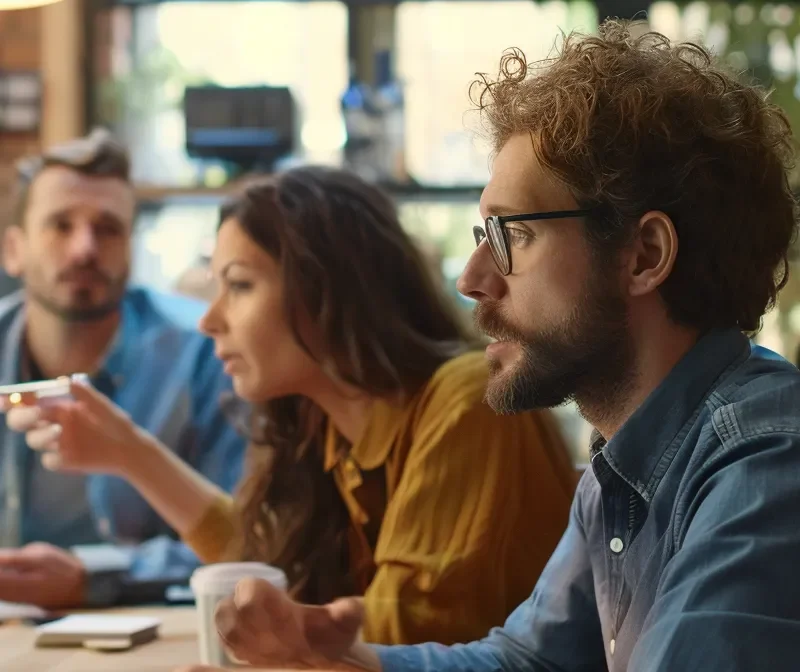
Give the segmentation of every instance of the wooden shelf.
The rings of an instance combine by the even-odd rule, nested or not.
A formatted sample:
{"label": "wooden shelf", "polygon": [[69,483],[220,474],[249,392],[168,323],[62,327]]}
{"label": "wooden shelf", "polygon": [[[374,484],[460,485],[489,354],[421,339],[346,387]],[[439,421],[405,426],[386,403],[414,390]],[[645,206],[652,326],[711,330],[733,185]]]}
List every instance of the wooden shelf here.
{"label": "wooden shelf", "polygon": [[232,184],[217,188],[211,188],[199,186],[173,187],[140,184],[135,186],[135,192],[137,200],[140,204],[156,204],[178,200],[199,200],[224,198],[235,193],[238,185]]}
{"label": "wooden shelf", "polygon": [[[245,179],[235,181],[219,188],[211,188],[200,186],[173,187],[141,184],[135,186],[137,201],[144,206],[156,206],[169,202],[219,201],[235,194],[250,180]],[[384,184],[380,186],[388,192],[398,198],[418,200],[453,201],[479,201],[483,186],[428,186],[411,183],[409,184]]]}

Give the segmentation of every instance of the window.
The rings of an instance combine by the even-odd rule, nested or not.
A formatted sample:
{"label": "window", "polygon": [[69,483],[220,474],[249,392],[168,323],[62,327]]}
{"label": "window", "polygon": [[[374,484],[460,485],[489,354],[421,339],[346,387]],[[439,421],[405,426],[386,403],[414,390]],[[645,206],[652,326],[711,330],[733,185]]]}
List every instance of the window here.
{"label": "window", "polygon": [[406,2],[398,6],[396,20],[398,76],[404,85],[406,110],[406,161],[410,174],[421,183],[436,185],[480,185],[486,182],[488,170],[488,148],[476,137],[477,115],[466,113],[470,106],[467,90],[477,71],[496,74],[502,52],[509,47],[521,47],[529,61],[541,59],[548,55],[560,33],[578,29],[585,32],[594,32],[598,24],[594,3],[584,0],[551,0],[540,3],[513,0],[484,3],[466,1],[440,2]]}
{"label": "window", "polygon": [[326,0],[306,2],[179,2],[141,6],[132,10],[132,25],[127,31],[116,15],[111,22],[111,51],[118,56],[127,49],[113,42],[126,41],[133,58],[112,57],[111,74],[101,87],[98,103],[103,121],[112,126],[132,150],[134,179],[139,182],[166,185],[203,183],[197,164],[186,157],[183,114],[181,107],[184,87],[189,84],[211,83],[227,86],[268,85],[290,87],[298,108],[300,127],[300,159],[317,162],[337,162],[345,136],[338,101],[347,84],[347,12],[343,3]]}

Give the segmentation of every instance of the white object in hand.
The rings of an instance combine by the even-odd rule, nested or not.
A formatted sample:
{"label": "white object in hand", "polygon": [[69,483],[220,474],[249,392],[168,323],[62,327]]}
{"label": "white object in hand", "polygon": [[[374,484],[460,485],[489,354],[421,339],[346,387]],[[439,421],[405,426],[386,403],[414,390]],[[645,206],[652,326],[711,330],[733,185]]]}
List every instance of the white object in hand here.
{"label": "white object in hand", "polygon": [[55,379],[7,385],[0,386],[0,397],[6,397],[12,406],[23,402],[30,403],[34,402],[40,405],[45,405],[50,402],[71,398],[71,382],[78,382],[82,384],[89,384],[89,377],[85,374],[80,373],[69,376],[65,376]]}

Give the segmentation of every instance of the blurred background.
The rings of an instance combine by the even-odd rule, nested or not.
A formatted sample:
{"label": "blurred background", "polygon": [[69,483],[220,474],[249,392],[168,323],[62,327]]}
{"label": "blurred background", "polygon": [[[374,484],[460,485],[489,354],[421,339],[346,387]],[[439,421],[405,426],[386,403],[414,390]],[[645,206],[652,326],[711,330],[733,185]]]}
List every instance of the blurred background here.
{"label": "blurred background", "polygon": [[[646,15],[651,27],[671,37],[703,42],[734,67],[772,88],[773,99],[785,108],[796,130],[800,120],[800,7],[791,4],[614,0],[456,0],[376,2],[370,0],[224,1],[63,0],[41,7],[29,7],[37,0],[0,0],[0,27],[0,206],[6,214],[14,181],[14,162],[22,155],[101,126],[111,129],[131,150],[140,203],[133,281],[163,290],[206,296],[205,267],[212,251],[218,202],[247,175],[307,161],[349,166],[394,194],[405,226],[418,238],[455,297],[455,281],[474,245],[470,227],[478,220],[477,202],[488,175],[487,146],[481,141],[477,117],[469,111],[469,85],[477,72],[495,73],[502,50],[519,46],[531,61],[548,55],[562,31],[596,32],[599,17]],[[776,310],[768,316],[758,340],[794,361],[800,337],[800,281],[795,273]],[[578,460],[584,459],[588,429],[570,406],[559,411]]]}

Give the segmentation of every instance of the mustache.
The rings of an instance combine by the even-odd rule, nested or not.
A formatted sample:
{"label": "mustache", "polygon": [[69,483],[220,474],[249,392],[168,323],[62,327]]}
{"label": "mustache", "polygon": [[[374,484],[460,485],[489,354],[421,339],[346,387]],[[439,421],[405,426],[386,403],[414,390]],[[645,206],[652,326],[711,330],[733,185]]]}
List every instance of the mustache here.
{"label": "mustache", "polygon": [[473,317],[474,323],[477,329],[489,337],[499,341],[503,341],[526,342],[526,336],[519,330],[508,323],[504,317],[502,317],[501,311],[497,302],[489,300],[485,300],[477,304],[474,310]]}
{"label": "mustache", "polygon": [[89,275],[97,280],[107,284],[111,282],[112,278],[108,274],[103,271],[94,263],[74,266],[64,270],[57,275],[57,281],[68,281],[77,279]]}

